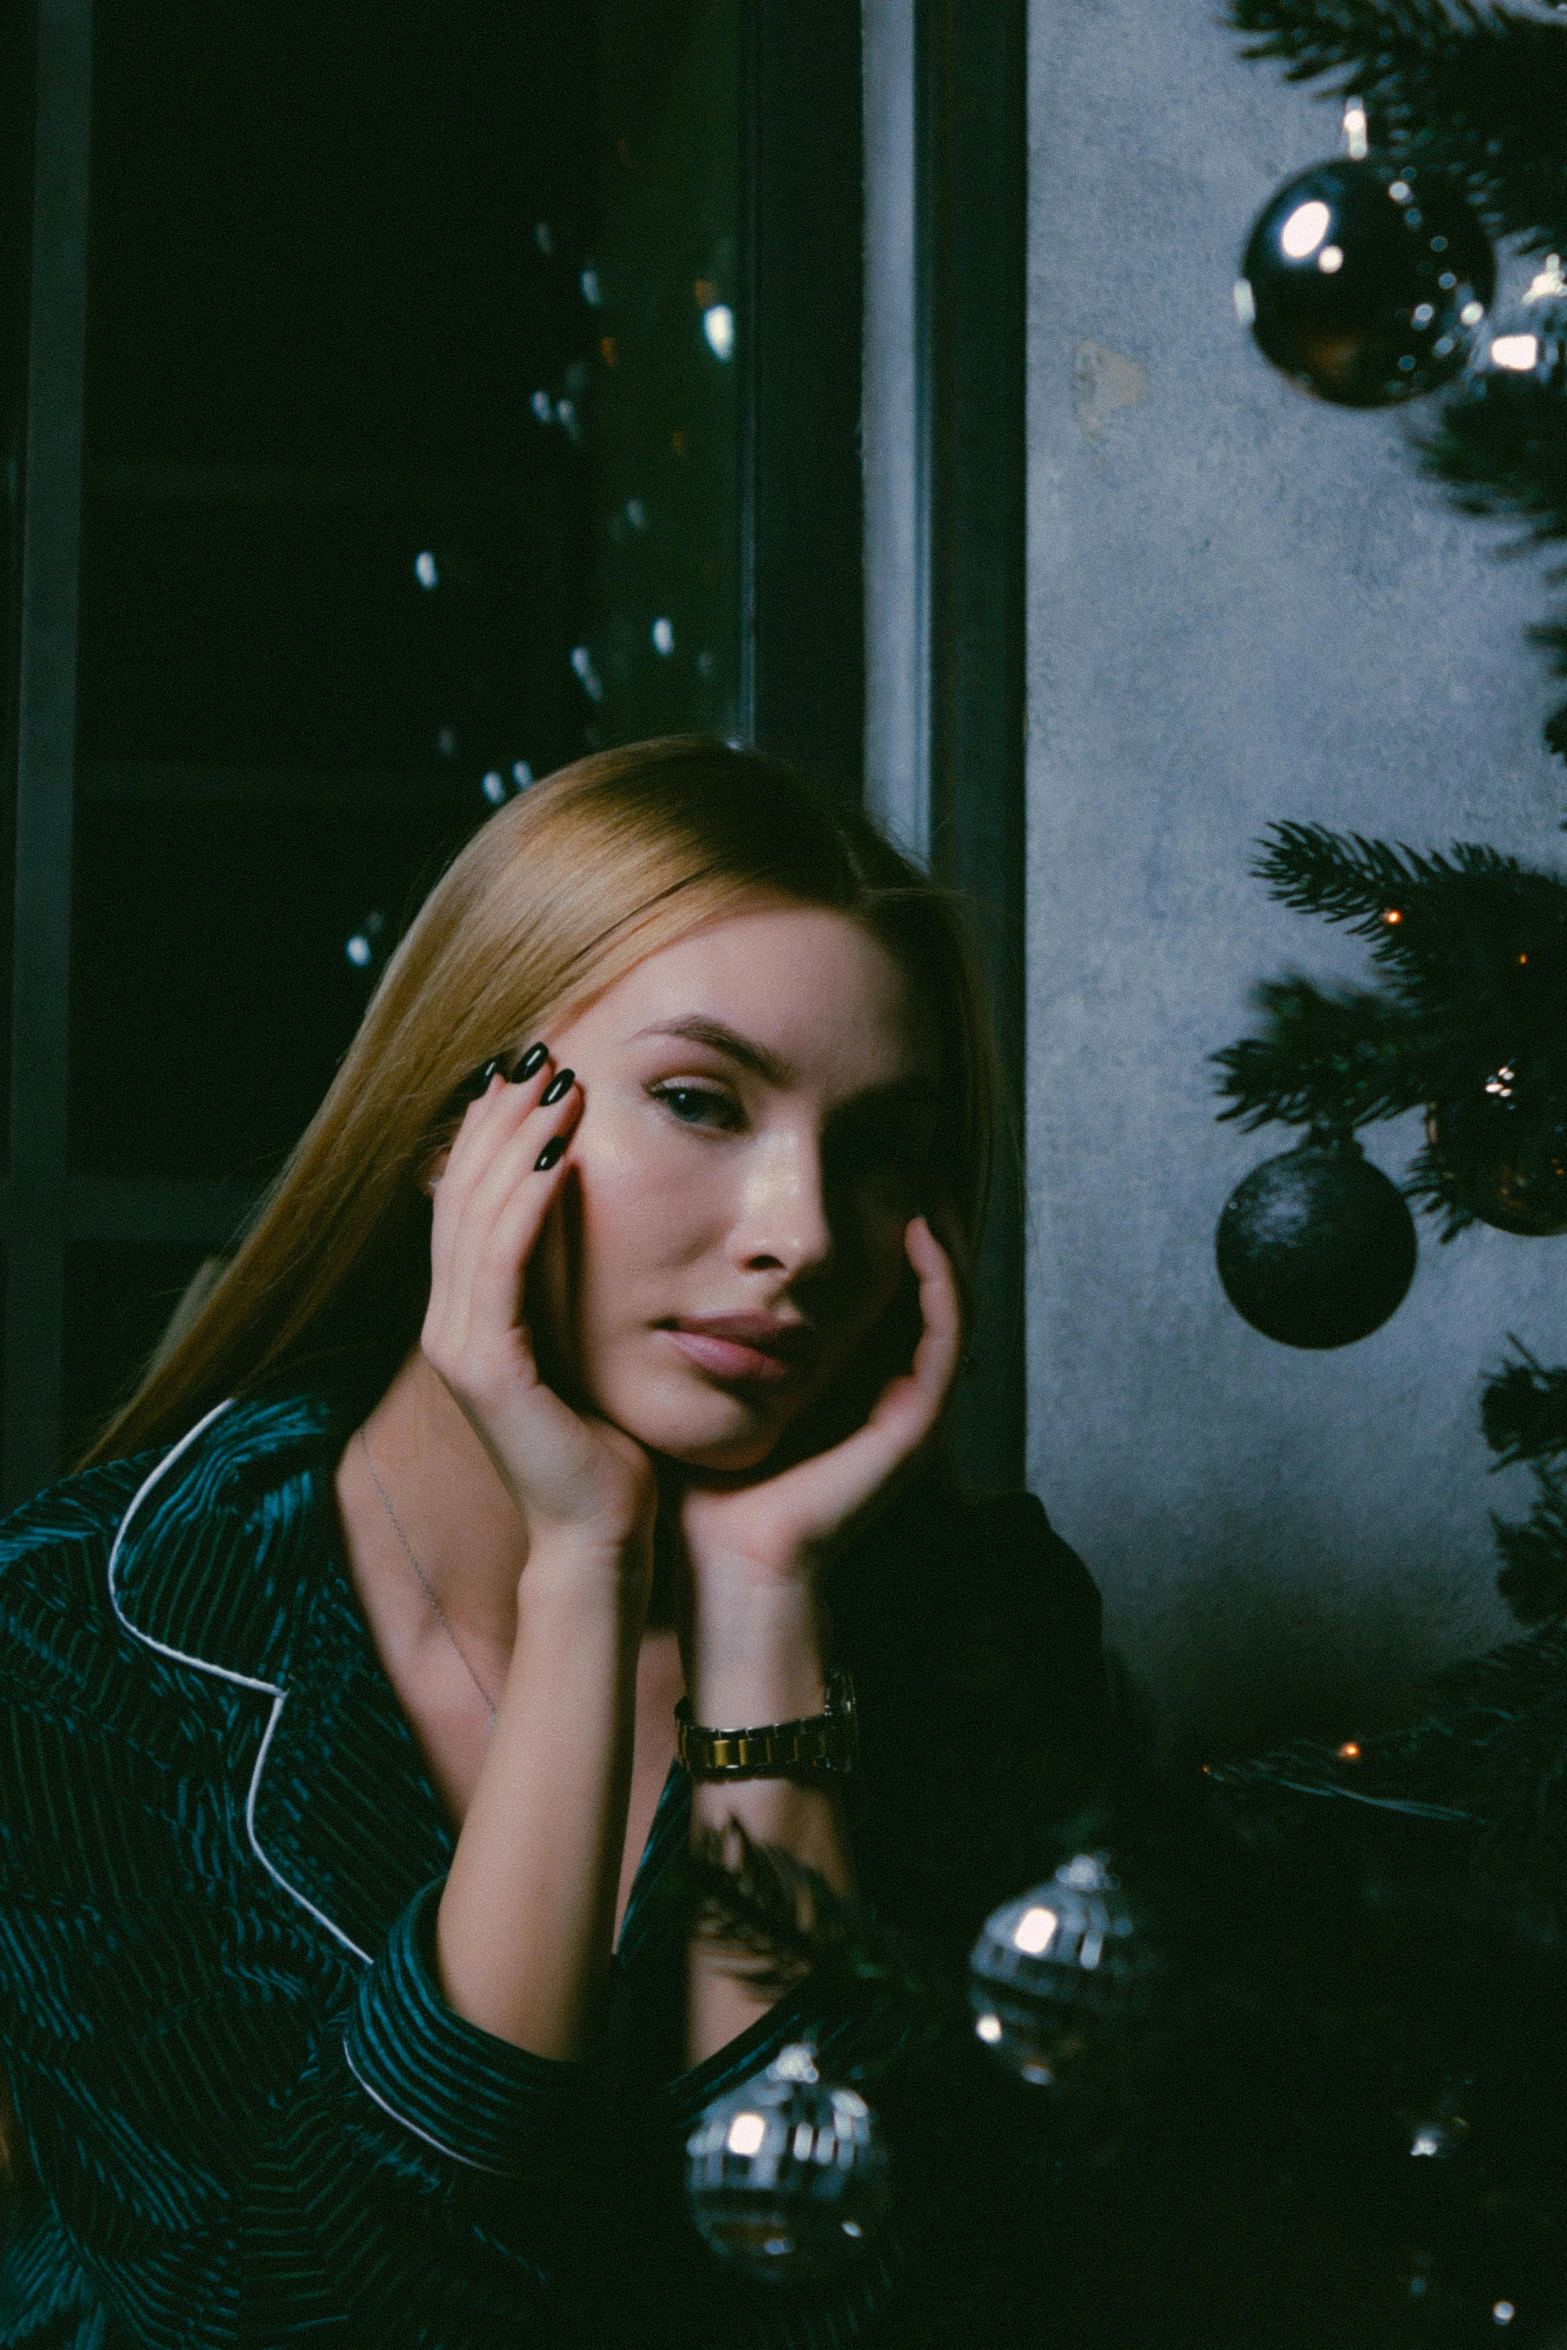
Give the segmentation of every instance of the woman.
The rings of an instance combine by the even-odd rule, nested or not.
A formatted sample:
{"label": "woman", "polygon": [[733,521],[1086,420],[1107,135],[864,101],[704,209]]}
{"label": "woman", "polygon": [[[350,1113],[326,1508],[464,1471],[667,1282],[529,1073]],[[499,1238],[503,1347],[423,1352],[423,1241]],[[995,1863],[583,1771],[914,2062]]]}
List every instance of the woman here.
{"label": "woman", "polygon": [[[902,2256],[896,2229],[831,2287],[776,2291],[719,2268],[679,2213],[679,2144],[703,2104],[806,2036],[840,2075],[888,2032],[872,2001],[763,1993],[655,1898],[684,1842],[734,1823],[960,1952],[983,1907],[1034,1865],[1054,1770],[1093,1747],[1102,1699],[1093,1586],[1028,1497],[965,1505],[943,1468],[942,1430],[991,1160],[991,1054],[972,960],[950,905],[855,816],[757,756],[678,739],[585,759],[497,814],[454,862],[395,955],[330,1093],[225,1276],[74,1477],[11,1520],[0,1540],[0,2013],[31,2178],[12,2215],[0,2323],[6,2343],[269,2344],[307,2334],[438,2345],[581,2336],[843,2340],[887,2303]],[[754,1775],[726,1775],[712,1731],[766,1728]]]}

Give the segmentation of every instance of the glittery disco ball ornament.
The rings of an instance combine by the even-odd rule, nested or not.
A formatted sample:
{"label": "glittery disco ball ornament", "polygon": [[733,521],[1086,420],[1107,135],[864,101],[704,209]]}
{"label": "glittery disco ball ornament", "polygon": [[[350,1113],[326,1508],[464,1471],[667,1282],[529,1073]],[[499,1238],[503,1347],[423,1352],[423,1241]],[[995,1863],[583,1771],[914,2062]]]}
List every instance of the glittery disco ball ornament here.
{"label": "glittery disco ball ornament", "polygon": [[[1468,367],[1443,409],[1442,430],[1432,450],[1460,478],[1476,460],[1483,472],[1549,458],[1567,442],[1567,276],[1560,256],[1550,254],[1517,306],[1487,321],[1475,340]],[[1548,749],[1567,759],[1567,707],[1565,703],[1547,721],[1543,732]]]}
{"label": "glittery disco ball ornament", "polygon": [[1488,237],[1469,201],[1449,182],[1378,161],[1345,157],[1321,163],[1288,182],[1260,214],[1250,234],[1235,292],[1237,311],[1266,357],[1295,385],[1337,405],[1371,407],[1393,404],[1430,391],[1460,373],[1495,291],[1495,259]]}
{"label": "glittery disco ball ornament", "polygon": [[829,2274],[854,2256],[879,2227],[889,2206],[887,2154],[874,2115],[855,2090],[822,2082],[811,2047],[797,2043],[784,2049],[762,2077],[708,2105],[687,2142],[687,2198],[694,2224],[712,2250],[759,2278],[792,2284]]}
{"label": "glittery disco ball ornament", "polygon": [[1226,1294],[1238,1313],[1262,1334],[1280,1343],[1306,1349],[1328,1349],[1359,1341],[1383,1324],[1402,1302],[1414,1274],[1418,1248],[1413,1218],[1400,1190],[1365,1157],[1351,1135],[1315,1134],[1295,1150],[1265,1162],[1237,1186],[1223,1208],[1216,1233],[1216,1263]]}
{"label": "glittery disco ball ornament", "polygon": [[1474,339],[1468,366],[1446,415],[1463,424],[1466,409],[1508,411],[1528,421],[1537,415],[1541,436],[1562,432],[1562,409],[1554,404],[1567,395],[1567,279],[1560,256],[1551,254],[1515,307],[1491,319]]}
{"label": "glittery disco ball ornament", "polygon": [[996,1910],[984,1925],[970,1958],[969,1992],[977,2037],[1006,2067],[1030,2083],[1049,2086],[1107,2024],[1125,2022],[1144,2005],[1151,1965],[1135,1913],[1102,1854],[1079,1854],[1063,1865],[1049,1882]]}
{"label": "glittery disco ball ornament", "polygon": [[1547,1237],[1567,1233],[1567,1099],[1547,1085],[1531,1084],[1512,1063],[1503,1063],[1470,1095],[1436,1107],[1428,1114],[1427,1131],[1431,1148],[1461,1205],[1480,1221],[1516,1236]]}

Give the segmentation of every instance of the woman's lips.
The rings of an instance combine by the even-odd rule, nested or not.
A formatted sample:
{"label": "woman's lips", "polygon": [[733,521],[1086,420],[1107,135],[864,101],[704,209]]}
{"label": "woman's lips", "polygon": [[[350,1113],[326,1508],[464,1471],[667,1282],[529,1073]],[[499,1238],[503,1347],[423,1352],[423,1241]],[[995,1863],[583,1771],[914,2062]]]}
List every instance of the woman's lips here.
{"label": "woman's lips", "polygon": [[784,1325],[772,1330],[743,1316],[665,1326],[664,1333],[695,1367],[721,1382],[778,1385],[797,1379],[815,1348],[814,1335],[799,1326]]}

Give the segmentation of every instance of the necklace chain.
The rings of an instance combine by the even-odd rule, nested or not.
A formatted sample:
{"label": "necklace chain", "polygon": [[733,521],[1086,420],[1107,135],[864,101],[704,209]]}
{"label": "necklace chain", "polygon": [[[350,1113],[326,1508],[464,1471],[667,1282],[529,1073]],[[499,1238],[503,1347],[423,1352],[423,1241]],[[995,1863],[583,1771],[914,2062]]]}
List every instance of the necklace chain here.
{"label": "necklace chain", "polygon": [[485,1688],[464,1651],[443,1608],[422,1568],[373,1462],[364,1428],[360,1426],[358,1433],[367,1468],[396,1536],[437,1619],[488,1709],[489,1727],[493,1729],[497,1713],[496,1703]]}

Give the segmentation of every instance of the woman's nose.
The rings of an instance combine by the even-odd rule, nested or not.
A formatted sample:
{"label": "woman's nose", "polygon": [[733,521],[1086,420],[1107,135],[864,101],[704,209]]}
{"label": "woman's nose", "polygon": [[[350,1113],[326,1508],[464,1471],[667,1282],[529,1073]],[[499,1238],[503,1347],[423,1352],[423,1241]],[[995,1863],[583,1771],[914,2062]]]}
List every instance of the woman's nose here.
{"label": "woman's nose", "polygon": [[791,1280],[822,1269],[832,1254],[833,1245],[820,1143],[813,1137],[774,1138],[758,1154],[746,1172],[732,1243],[735,1260],[747,1269],[784,1271]]}

